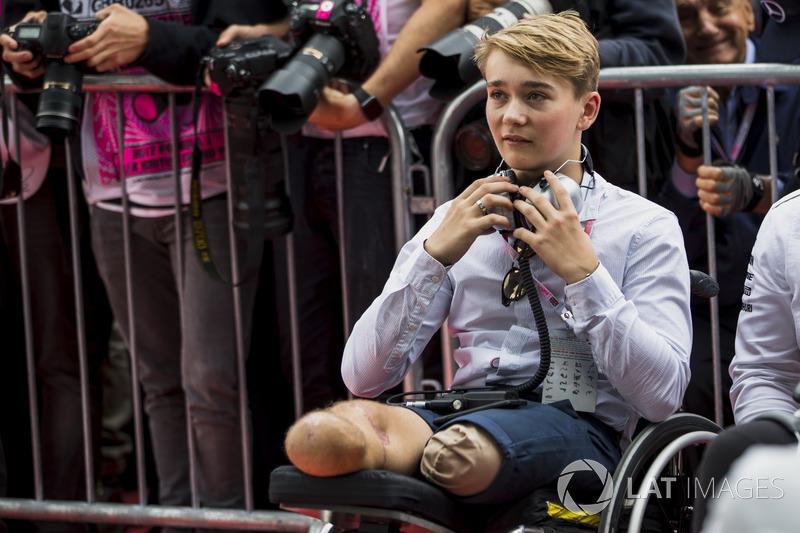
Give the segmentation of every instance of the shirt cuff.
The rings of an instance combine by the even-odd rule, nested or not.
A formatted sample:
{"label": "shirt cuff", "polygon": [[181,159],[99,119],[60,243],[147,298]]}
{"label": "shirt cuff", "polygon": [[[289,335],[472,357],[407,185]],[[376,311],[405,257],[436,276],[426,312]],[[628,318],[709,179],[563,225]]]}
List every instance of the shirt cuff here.
{"label": "shirt cuff", "polygon": [[413,288],[420,293],[425,300],[430,301],[435,295],[441,287],[447,275],[448,269],[437,260],[428,254],[424,247],[421,245],[399,271],[401,282]]}
{"label": "shirt cuff", "polygon": [[580,281],[566,286],[565,293],[573,315],[578,322],[585,323],[600,315],[605,314],[623,295],[610,274],[601,263],[591,275]]}
{"label": "shirt cuff", "polygon": [[671,175],[672,182],[676,189],[686,198],[697,198],[696,174],[689,173],[682,169],[676,160],[673,164]]}

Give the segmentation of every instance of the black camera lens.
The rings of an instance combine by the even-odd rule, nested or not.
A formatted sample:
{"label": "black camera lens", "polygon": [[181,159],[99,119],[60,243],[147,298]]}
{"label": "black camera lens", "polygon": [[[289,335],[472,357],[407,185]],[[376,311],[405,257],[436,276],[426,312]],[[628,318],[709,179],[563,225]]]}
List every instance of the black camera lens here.
{"label": "black camera lens", "polygon": [[524,14],[538,14],[552,12],[553,8],[549,0],[511,0],[488,14],[443,36],[422,48],[424,52],[419,65],[421,74],[435,80],[429,94],[434,98],[443,101],[449,101],[465,88],[480,79],[481,75],[473,60],[474,47],[483,34],[491,35],[521,19]]}
{"label": "black camera lens", "polygon": [[36,126],[38,130],[52,136],[64,136],[74,131],[79,123],[82,106],[82,74],[73,66],[58,62],[50,62],[47,67],[44,74],[43,89],[39,101]]}
{"label": "black camera lens", "polygon": [[262,231],[265,238],[272,239],[288,233],[294,224],[290,201],[286,191],[284,157],[280,135],[269,128],[265,117],[253,106],[250,98],[225,98],[227,144],[230,148],[228,155],[234,210],[233,225],[240,238],[247,241],[252,231]]}
{"label": "black camera lens", "polygon": [[323,89],[334,75],[341,69],[345,62],[345,49],[341,41],[335,37],[324,34],[314,34],[306,44],[282,69],[278,70],[259,88],[259,103],[270,115],[273,130],[283,133],[294,133],[299,131],[315,107]]}

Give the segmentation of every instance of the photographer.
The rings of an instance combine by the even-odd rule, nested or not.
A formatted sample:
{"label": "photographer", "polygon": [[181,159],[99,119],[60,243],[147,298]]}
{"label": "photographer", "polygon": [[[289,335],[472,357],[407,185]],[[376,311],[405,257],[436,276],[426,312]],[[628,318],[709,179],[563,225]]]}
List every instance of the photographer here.
{"label": "photographer", "polygon": [[[175,198],[172,173],[169,114],[165,110],[166,94],[126,93],[121,97],[125,118],[125,139],[117,139],[116,93],[86,93],[84,118],[80,122],[80,147],[86,196],[91,208],[92,243],[98,267],[128,347],[134,338],[158,478],[160,504],[192,505],[187,434],[194,442],[198,502],[205,506],[242,508],[245,502],[233,298],[231,286],[211,280],[195,256],[188,210],[182,207],[184,235],[176,240],[174,222],[176,204],[189,204],[189,150],[180,146],[184,198]],[[276,0],[253,6],[218,0],[199,0],[179,3],[157,3],[133,10],[115,3],[94,12],[92,3],[85,3],[78,22],[100,21],[93,33],[71,44],[62,61],[68,65],[80,65],[101,72],[143,69],[176,85],[193,85],[200,60],[229,24],[248,22],[254,15],[265,21],[280,21],[286,14],[284,3]],[[208,240],[213,243],[217,263],[225,270],[230,263],[229,228],[227,211],[222,101],[214,95],[204,94],[196,123],[189,103],[179,97],[176,112],[182,141],[189,147],[198,142],[203,154],[201,174],[201,204]],[[130,255],[133,293],[126,291],[120,181],[124,176],[132,209]],[[16,51],[16,43],[5,41],[4,57],[18,74],[34,79],[41,75],[45,64],[28,52]],[[61,11],[60,2],[5,2],[6,20],[18,20],[32,10]],[[241,310],[246,341],[249,337],[256,279],[242,285]],[[134,331],[129,331],[128,300],[135,302]],[[183,273],[176,270],[177,254],[183,255]],[[121,175],[118,161],[125,165]]]}
{"label": "photographer", "polygon": [[[35,114],[39,98],[37,94],[17,94],[16,124],[11,122],[11,96],[5,93],[0,120],[4,121],[2,140],[3,183],[0,189],[0,238],[8,250],[8,262],[0,267],[0,285],[8,286],[3,298],[4,310],[22,322],[23,308],[16,293],[23,279],[22,265],[26,264],[29,288],[32,341],[39,387],[39,412],[42,470],[42,490],[45,498],[56,500],[82,500],[86,498],[85,441],[79,425],[82,415],[79,336],[74,289],[74,276],[70,228],[66,155],[63,139],[50,139],[35,129]],[[101,456],[102,366],[107,357],[107,348],[112,318],[107,297],[91,251],[88,212],[85,200],[79,195],[75,204],[80,257],[85,331],[91,447],[96,460]],[[6,402],[23,403],[26,392],[21,372],[24,368],[25,345],[18,346],[4,335],[7,340],[2,373],[6,378],[3,384]],[[6,427],[6,449],[10,471],[9,496],[22,496],[18,473],[25,465],[21,458],[28,456],[30,444],[20,434],[30,433],[29,427]],[[37,524],[43,531],[88,531],[86,524],[53,523]],[[25,264],[22,260],[17,201],[20,194],[24,197]],[[8,35],[0,34],[4,61],[14,56],[8,48],[14,43]],[[3,20],[20,21],[13,12],[14,2],[3,2]],[[42,22],[45,12],[28,13],[22,20],[33,23]],[[18,154],[13,129],[18,126],[21,148]],[[22,71],[34,66],[43,73],[40,63],[20,64]],[[27,413],[21,411],[12,418],[27,422]]]}

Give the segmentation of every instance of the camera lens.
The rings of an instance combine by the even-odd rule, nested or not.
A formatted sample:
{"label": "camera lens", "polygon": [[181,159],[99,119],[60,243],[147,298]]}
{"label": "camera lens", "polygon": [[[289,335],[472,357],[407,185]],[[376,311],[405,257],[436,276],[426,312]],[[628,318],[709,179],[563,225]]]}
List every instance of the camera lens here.
{"label": "camera lens", "polygon": [[43,84],[43,90],[40,96],[36,126],[38,130],[52,136],[64,136],[74,131],[79,121],[82,107],[82,74],[73,66],[58,62],[52,62],[46,67]]}
{"label": "camera lens", "polygon": [[329,81],[342,67],[345,61],[344,45],[335,37],[324,34],[314,34],[307,43],[282,69],[278,70],[259,88],[259,103],[270,115],[273,130],[283,133],[294,133],[299,131],[315,107],[322,91]]}
{"label": "camera lens", "polygon": [[553,8],[549,0],[511,0],[488,14],[439,38],[423,48],[424,52],[419,65],[421,74],[436,81],[429,92],[432,97],[442,101],[449,101],[470,84],[480,79],[480,72],[473,61],[474,47],[483,34],[491,35],[521,19],[525,13],[536,14],[552,12]]}
{"label": "camera lens", "polygon": [[492,138],[485,116],[484,118],[468,123],[459,128],[454,137],[453,148],[456,157],[460,164],[470,171],[479,171],[495,167],[499,164],[501,157]]}

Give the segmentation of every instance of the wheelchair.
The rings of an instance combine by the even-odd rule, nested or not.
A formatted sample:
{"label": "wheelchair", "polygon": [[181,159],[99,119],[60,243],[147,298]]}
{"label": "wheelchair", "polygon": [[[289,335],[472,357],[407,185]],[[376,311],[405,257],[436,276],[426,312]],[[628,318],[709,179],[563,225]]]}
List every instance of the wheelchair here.
{"label": "wheelchair", "polygon": [[[270,500],[284,509],[319,518],[331,524],[330,532],[397,533],[453,533],[570,532],[597,531],[605,533],[624,531],[688,531],[692,501],[687,490],[668,498],[647,496],[662,496],[669,490],[676,492],[687,486],[683,479],[689,479],[688,462],[681,452],[685,449],[709,442],[722,428],[706,418],[691,413],[676,413],[662,422],[650,424],[636,435],[613,474],[610,498],[597,523],[597,517],[583,522],[547,515],[548,504],[561,503],[555,487],[545,487],[520,500],[501,507],[466,505],[422,479],[382,470],[370,470],[329,478],[309,476],[293,466],[282,466],[272,471],[270,483]],[[670,489],[657,485],[665,479],[670,480]]]}
{"label": "wheelchair", "polygon": [[[602,533],[689,531],[692,501],[690,490],[691,469],[699,456],[698,447],[711,441],[722,430],[717,424],[699,415],[679,412],[658,423],[650,423],[640,428],[599,498],[605,506],[598,514],[565,513],[557,486],[545,486],[518,500],[501,505],[484,506],[464,503],[423,479],[383,470],[366,470],[335,477],[319,477],[306,474],[293,466],[280,466],[271,473],[269,499],[283,509],[315,517],[327,522],[328,532],[406,533],[577,533],[598,531]],[[717,283],[704,274],[692,271],[692,288],[708,292],[708,285]]]}

